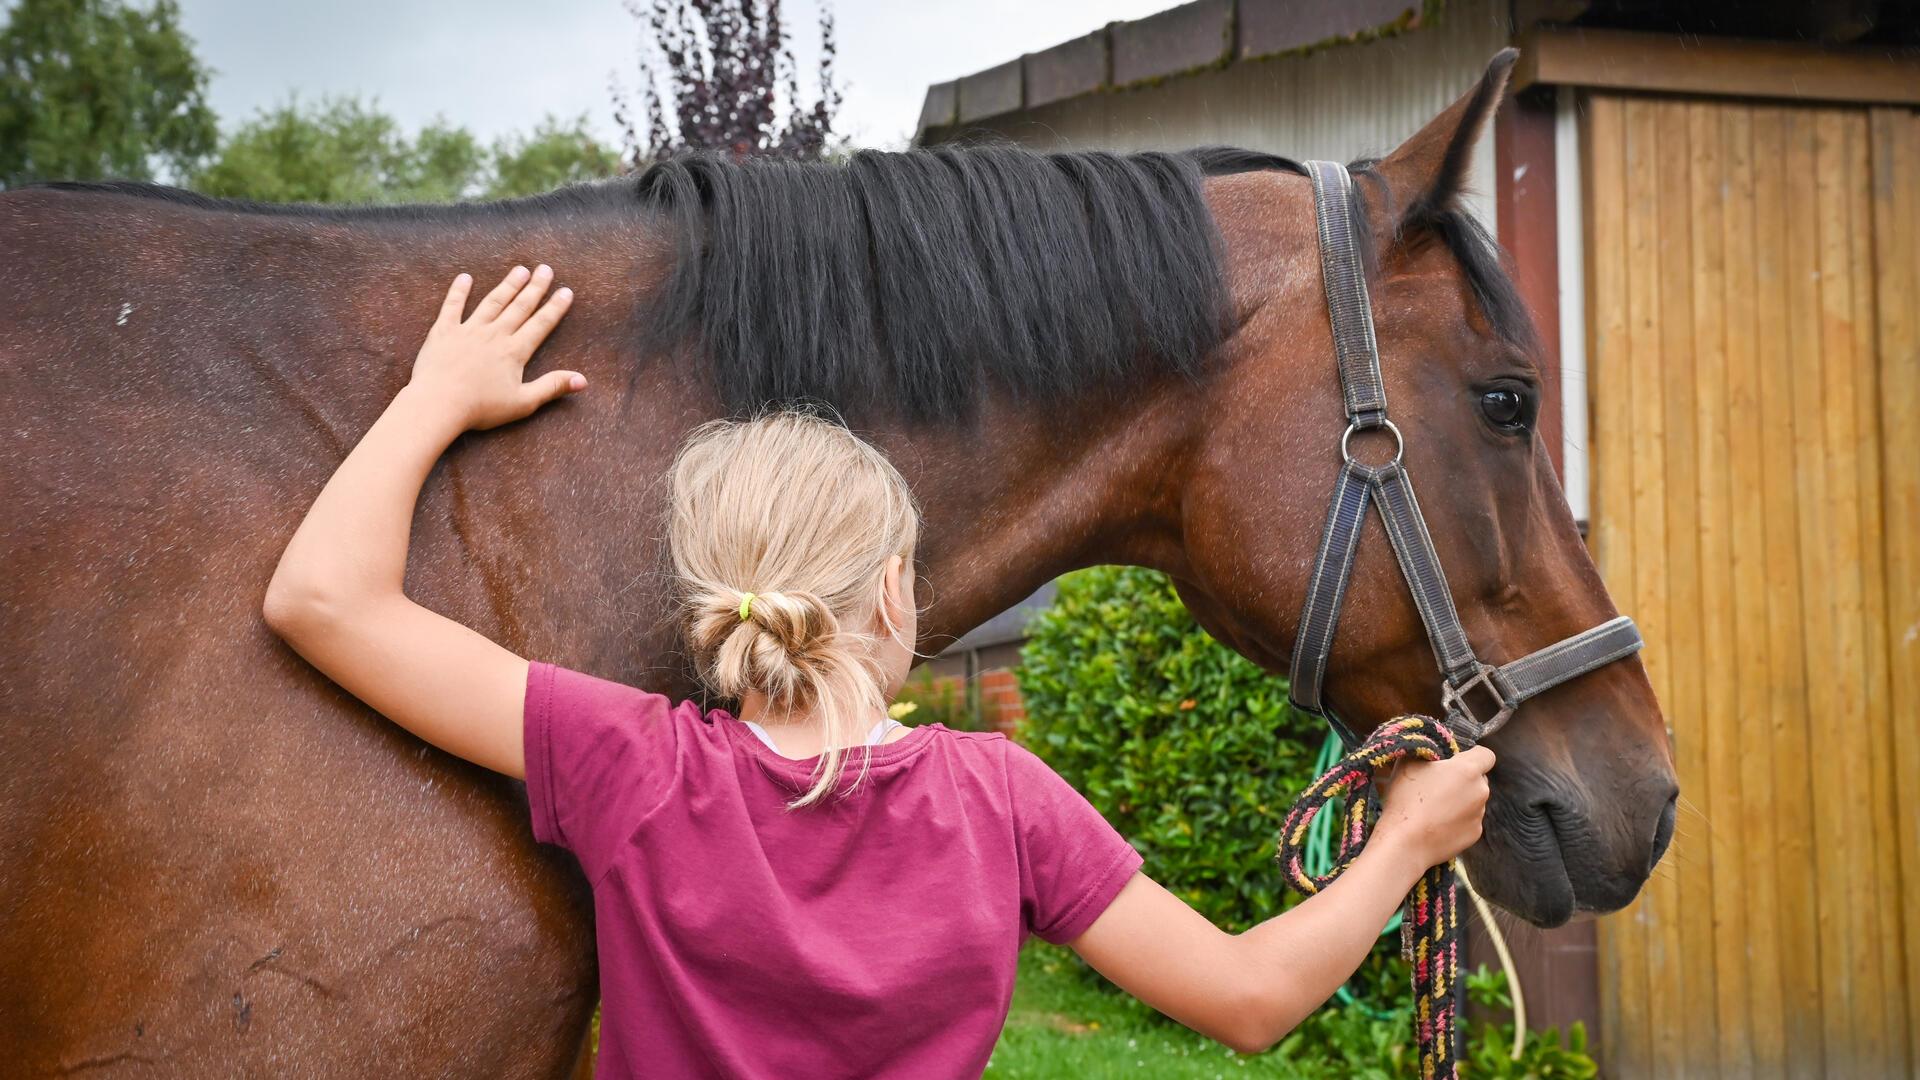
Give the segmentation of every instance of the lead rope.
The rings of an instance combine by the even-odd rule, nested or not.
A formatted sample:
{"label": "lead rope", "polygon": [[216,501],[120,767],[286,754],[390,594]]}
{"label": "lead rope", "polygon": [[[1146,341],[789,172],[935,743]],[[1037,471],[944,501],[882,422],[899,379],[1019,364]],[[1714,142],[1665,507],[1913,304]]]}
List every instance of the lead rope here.
{"label": "lead rope", "polygon": [[[1283,825],[1278,857],[1290,887],[1309,897],[1330,886],[1363,850],[1379,810],[1374,790],[1374,772],[1405,759],[1445,760],[1460,750],[1450,729],[1430,717],[1408,714],[1380,726],[1365,741],[1310,784],[1289,811]],[[1411,964],[1416,1039],[1421,1080],[1458,1080],[1459,1060],[1456,1026],[1460,928],[1457,876],[1450,862],[1427,869],[1407,898],[1401,928],[1403,950]],[[1337,799],[1347,800],[1338,851],[1331,870],[1321,876],[1307,872],[1305,858],[1310,826],[1317,815]]]}

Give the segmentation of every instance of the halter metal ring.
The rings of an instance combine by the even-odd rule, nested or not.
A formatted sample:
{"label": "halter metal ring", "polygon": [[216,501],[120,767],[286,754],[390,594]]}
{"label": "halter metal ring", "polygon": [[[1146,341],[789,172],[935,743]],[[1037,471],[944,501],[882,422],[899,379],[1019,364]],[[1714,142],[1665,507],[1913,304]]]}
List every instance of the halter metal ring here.
{"label": "halter metal ring", "polygon": [[[1374,468],[1390,467],[1398,465],[1402,459],[1404,451],[1404,442],[1401,432],[1391,420],[1382,418],[1379,426],[1383,426],[1394,437],[1395,449],[1392,459],[1384,466],[1374,466]],[[1352,436],[1361,426],[1356,422],[1350,422],[1341,439],[1340,450],[1344,461],[1348,464],[1356,464],[1350,452],[1350,441]]]}

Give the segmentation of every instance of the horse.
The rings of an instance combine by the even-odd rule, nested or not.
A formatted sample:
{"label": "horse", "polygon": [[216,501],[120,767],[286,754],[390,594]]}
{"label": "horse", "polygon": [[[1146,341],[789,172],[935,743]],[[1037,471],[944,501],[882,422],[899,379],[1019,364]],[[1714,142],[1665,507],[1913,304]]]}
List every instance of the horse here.
{"label": "horse", "polygon": [[[586,372],[594,388],[524,424],[463,436],[432,473],[418,512],[407,586],[413,596],[523,653],[671,694],[695,693],[676,636],[661,540],[662,473],[682,435],[706,419],[800,399],[832,407],[897,461],[925,510],[918,572],[932,590],[920,648],[929,651],[1074,567],[1122,562],[1162,569],[1212,635],[1272,671],[1285,672],[1335,470],[1340,399],[1307,180],[1260,153],[1052,154],[981,146],[859,155],[836,166],[669,159],[636,176],[496,204],[346,209],[252,206],[134,183],[59,184],[0,193],[0,251],[13,279],[0,306],[0,693],[9,752],[0,766],[0,1053],[23,1075],[112,1072],[564,1075],[580,1061],[597,985],[588,884],[568,856],[531,842],[522,786],[440,754],[350,699],[272,638],[259,607],[276,556],[335,465],[400,387],[447,278],[545,260],[580,299],[536,361]],[[1616,615],[1530,422],[1540,394],[1529,321],[1495,246],[1458,204],[1468,155],[1503,94],[1512,54],[1392,154],[1355,167],[1383,373],[1458,610],[1484,656],[1506,660]],[[1486,897],[1540,926],[1623,906],[1638,892],[1671,837],[1677,785],[1658,701],[1631,657],[1544,693],[1487,742],[1499,753],[1485,837],[1465,858]],[[1326,700],[1357,728],[1441,705],[1421,621],[1376,521],[1362,535],[1341,630],[1326,666]]]}

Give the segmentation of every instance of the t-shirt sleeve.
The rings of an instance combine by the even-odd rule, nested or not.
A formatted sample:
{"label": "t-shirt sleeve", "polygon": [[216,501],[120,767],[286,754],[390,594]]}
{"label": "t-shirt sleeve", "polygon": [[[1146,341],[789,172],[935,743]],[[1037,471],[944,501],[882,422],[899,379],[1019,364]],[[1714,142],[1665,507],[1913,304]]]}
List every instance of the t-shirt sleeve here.
{"label": "t-shirt sleeve", "polygon": [[535,839],[572,850],[592,879],[597,880],[645,817],[673,790],[679,770],[677,725],[673,702],[660,695],[546,663],[532,662],[529,668],[524,717],[524,745],[527,792]]}
{"label": "t-shirt sleeve", "polygon": [[1079,792],[1027,749],[1009,743],[1007,766],[1019,854],[1023,920],[1027,931],[1047,941],[1060,945],[1079,936],[1094,922],[1143,863],[1142,857]]}

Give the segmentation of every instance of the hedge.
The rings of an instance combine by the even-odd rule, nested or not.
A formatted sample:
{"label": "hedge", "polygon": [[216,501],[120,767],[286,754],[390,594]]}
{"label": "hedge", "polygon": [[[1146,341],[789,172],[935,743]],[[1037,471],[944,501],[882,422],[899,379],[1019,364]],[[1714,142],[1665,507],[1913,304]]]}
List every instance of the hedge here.
{"label": "hedge", "polygon": [[[1088,798],[1145,857],[1145,871],[1221,927],[1237,933],[1298,902],[1286,889],[1274,859],[1279,826],[1292,800],[1307,783],[1326,731],[1322,723],[1288,708],[1286,683],[1212,640],[1194,621],[1163,574],[1135,567],[1097,567],[1063,577],[1056,600],[1030,623],[1019,676],[1028,715],[1017,736]],[[1391,941],[1382,940],[1359,980],[1370,985],[1404,975]],[[1397,1004],[1405,989],[1396,982],[1382,988],[1381,1004]]]}

